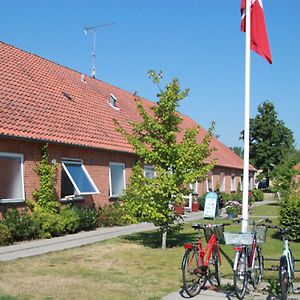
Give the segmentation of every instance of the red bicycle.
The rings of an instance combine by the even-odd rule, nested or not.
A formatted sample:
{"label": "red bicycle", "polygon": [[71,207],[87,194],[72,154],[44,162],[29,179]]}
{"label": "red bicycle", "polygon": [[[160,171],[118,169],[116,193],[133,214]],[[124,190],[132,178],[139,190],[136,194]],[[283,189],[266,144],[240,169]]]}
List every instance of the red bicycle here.
{"label": "red bicycle", "polygon": [[199,230],[203,229],[207,244],[203,250],[202,237],[200,234],[197,243],[185,243],[184,247],[186,250],[182,262],[182,274],[183,288],[189,296],[193,297],[193,296],[197,295],[204,286],[208,280],[213,285],[220,286],[221,282],[220,270],[221,258],[219,248],[219,243],[224,243],[224,226],[231,224],[197,224],[192,226],[195,230]]}

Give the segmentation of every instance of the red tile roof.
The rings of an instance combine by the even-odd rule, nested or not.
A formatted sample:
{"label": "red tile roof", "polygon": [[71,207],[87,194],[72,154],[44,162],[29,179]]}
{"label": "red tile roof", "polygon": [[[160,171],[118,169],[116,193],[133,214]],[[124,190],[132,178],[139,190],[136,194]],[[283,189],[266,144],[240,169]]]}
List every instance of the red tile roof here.
{"label": "red tile roof", "polygon": [[[133,94],[84,74],[85,82],[81,80],[82,74],[75,71],[9,45],[0,41],[0,135],[53,142],[126,152],[133,152],[132,148],[122,136],[116,132],[113,120],[115,118],[128,129],[128,120],[139,120]],[[217,148],[212,157],[218,158],[217,165],[242,169],[244,164],[241,159],[218,140],[213,138],[210,146]],[[197,124],[188,117],[184,116],[182,128],[194,128]],[[116,95],[119,110],[114,109],[108,104],[110,94]],[[143,98],[143,105],[150,108],[154,103]],[[203,128],[199,135],[199,142],[207,132]]]}

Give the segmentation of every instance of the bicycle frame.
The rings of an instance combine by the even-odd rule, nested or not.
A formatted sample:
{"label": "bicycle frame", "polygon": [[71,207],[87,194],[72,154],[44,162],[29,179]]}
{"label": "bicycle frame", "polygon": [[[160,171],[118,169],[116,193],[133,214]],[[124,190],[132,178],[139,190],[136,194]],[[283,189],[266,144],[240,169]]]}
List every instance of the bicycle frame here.
{"label": "bicycle frame", "polygon": [[[221,265],[221,257],[220,255],[218,242],[216,238],[215,233],[214,234],[213,230],[210,238],[204,250],[203,248],[202,237],[199,238],[196,244],[197,244],[198,248],[198,253],[197,262],[198,266],[202,265],[204,266],[208,266],[210,261],[211,255],[215,246],[217,247],[218,251],[218,257]],[[184,244],[184,246],[185,249],[190,249],[192,248],[192,244],[188,243]]]}
{"label": "bicycle frame", "polygon": [[288,239],[285,238],[285,236],[283,237],[284,241],[284,250],[282,256],[284,256],[286,259],[287,263],[287,267],[289,279],[293,280],[294,276],[294,266],[293,266],[291,253],[289,247]]}
{"label": "bicycle frame", "polygon": [[247,252],[248,256],[248,262],[247,269],[253,270],[254,269],[256,250],[257,252],[257,247],[256,238],[254,237],[251,247],[251,252],[249,251],[249,247],[246,245],[242,245],[233,247],[234,251],[236,251],[236,254],[234,262],[233,270],[235,271],[237,270],[237,266],[239,255],[243,248],[248,248]]}
{"label": "bicycle frame", "polygon": [[218,242],[217,242],[215,234],[212,232],[211,236],[204,250],[202,244],[202,239],[199,239],[198,244],[199,249],[198,260],[198,265],[200,265],[202,261],[202,265],[207,266],[209,265],[209,263],[214,246],[217,246],[218,252],[218,257],[221,265],[221,258],[220,256]]}

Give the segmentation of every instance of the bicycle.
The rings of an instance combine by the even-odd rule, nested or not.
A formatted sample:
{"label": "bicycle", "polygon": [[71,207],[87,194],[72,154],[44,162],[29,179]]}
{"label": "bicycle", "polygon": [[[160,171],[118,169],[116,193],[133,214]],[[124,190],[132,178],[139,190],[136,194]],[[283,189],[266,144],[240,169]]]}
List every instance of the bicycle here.
{"label": "bicycle", "polygon": [[[203,229],[207,244],[203,250],[202,237],[200,234],[197,243],[184,243],[185,253],[182,262],[182,274],[183,288],[189,296],[193,297],[193,296],[197,295],[204,286],[208,280],[213,285],[220,286],[221,282],[220,268],[221,262],[221,258],[219,248],[219,242],[224,244],[224,238],[223,234],[225,226],[230,224],[196,224],[191,226],[196,230],[199,230]],[[211,264],[214,269],[212,272]]]}
{"label": "bicycle", "polygon": [[[266,237],[266,231],[267,229],[265,224],[262,224],[262,222],[272,222],[268,219],[265,218],[258,221],[252,223],[253,227],[253,231],[244,233],[233,233],[225,232],[224,235],[226,244],[233,244],[236,252],[235,257],[233,268],[233,278],[235,293],[238,299],[243,299],[245,295],[249,282],[251,282],[255,290],[260,283],[263,276],[263,272],[264,268],[263,263],[263,256],[260,244],[264,242]],[[242,220],[238,220],[239,223]]]}
{"label": "bicycle", "polygon": [[[289,229],[278,226],[273,226],[269,225],[268,228],[278,229],[282,237],[283,243],[283,252],[280,258],[279,268],[275,268],[279,271],[279,283],[281,295],[281,299],[284,300],[288,299],[288,293],[291,292],[296,293],[293,286],[293,282],[295,277],[294,274],[298,270],[295,270],[295,260],[292,253],[291,249],[289,247],[288,235]],[[268,259],[267,260],[273,261],[276,259]],[[300,224],[296,227],[300,228]],[[272,267],[270,270],[274,270]]]}

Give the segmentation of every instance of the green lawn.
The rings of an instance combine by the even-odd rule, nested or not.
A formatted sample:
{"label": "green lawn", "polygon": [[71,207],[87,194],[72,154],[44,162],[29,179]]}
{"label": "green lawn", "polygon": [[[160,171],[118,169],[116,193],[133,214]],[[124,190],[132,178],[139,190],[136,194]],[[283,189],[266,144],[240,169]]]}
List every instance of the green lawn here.
{"label": "green lawn", "polygon": [[[160,249],[161,237],[157,232],[145,232],[73,249],[48,254],[30,258],[19,259],[11,262],[0,262],[0,300],[29,299],[101,299],[105,300],[124,299],[147,299],[151,300],[159,299],[170,292],[181,289],[181,260],[184,252],[183,243],[197,239],[197,233],[191,228],[191,224],[186,224],[182,232],[169,236],[168,241],[169,248],[164,251]],[[279,257],[282,250],[281,240],[276,238],[273,231],[269,231],[267,243],[263,247],[265,256]],[[232,276],[231,262],[234,256],[232,246],[226,245],[221,245],[222,259],[222,275],[228,278]],[[300,252],[300,243],[290,243],[295,255]],[[239,224],[232,227],[225,227],[228,231],[241,229]],[[255,217],[256,213],[250,215]]]}

